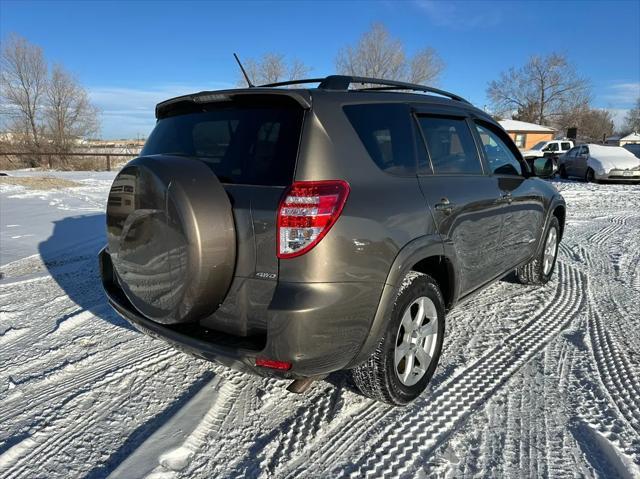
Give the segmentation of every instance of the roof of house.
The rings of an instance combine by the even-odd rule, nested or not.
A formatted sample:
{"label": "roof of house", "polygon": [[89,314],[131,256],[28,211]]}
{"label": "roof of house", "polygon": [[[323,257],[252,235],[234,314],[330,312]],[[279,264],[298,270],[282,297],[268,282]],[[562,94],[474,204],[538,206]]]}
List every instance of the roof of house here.
{"label": "roof of house", "polygon": [[621,141],[640,141],[640,134],[636,133],[638,132],[634,132],[630,134],[621,138],[618,139]]}
{"label": "roof of house", "polygon": [[515,120],[507,119],[509,120],[500,120],[499,123],[506,131],[519,132],[519,131],[526,132],[543,132],[554,133],[556,130],[550,127],[542,126],[537,124],[531,123]]}

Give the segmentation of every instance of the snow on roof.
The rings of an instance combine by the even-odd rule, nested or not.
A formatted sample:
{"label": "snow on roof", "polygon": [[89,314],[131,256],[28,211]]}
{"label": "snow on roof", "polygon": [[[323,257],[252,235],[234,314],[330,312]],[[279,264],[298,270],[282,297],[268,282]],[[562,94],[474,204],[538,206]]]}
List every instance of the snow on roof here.
{"label": "snow on roof", "polygon": [[621,141],[640,141],[640,134],[639,134],[635,132],[619,139]]}
{"label": "snow on roof", "polygon": [[506,131],[520,131],[533,132],[535,131],[552,133],[556,131],[553,128],[531,123],[515,120],[507,119],[509,120],[500,120],[499,123]]}

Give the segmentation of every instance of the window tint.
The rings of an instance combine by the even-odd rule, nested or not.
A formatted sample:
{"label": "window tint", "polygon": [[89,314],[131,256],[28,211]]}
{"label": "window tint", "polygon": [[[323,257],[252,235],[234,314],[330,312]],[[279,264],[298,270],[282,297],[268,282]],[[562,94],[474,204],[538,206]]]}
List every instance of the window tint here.
{"label": "window tint", "polygon": [[559,151],[559,147],[558,143],[550,143],[545,149],[544,151],[548,151],[555,152]]}
{"label": "window tint", "polygon": [[506,175],[522,175],[522,167],[517,159],[506,144],[496,134],[485,127],[477,124],[476,127],[480,136],[485,154],[490,170],[493,174]]}
{"label": "window tint", "polygon": [[465,120],[460,118],[426,117],[419,117],[419,123],[425,139],[435,174],[482,174],[482,168],[477,153],[476,147],[470,130]]}
{"label": "window tint", "polygon": [[587,155],[589,152],[587,147],[585,146],[581,146],[579,152],[578,151],[578,156],[580,156]]}
{"label": "window tint", "polygon": [[579,148],[575,147],[568,151],[566,154],[567,157],[574,157],[577,155]]}
{"label": "window tint", "polygon": [[303,113],[302,109],[291,107],[260,107],[238,106],[172,116],[159,120],[142,150],[141,155],[170,154],[180,156],[196,157],[208,165],[222,182],[233,183],[278,186],[285,186],[291,183],[296,159]]}
{"label": "window tint", "polygon": [[566,142],[564,142],[560,145],[562,146],[562,150],[569,150],[571,148],[571,144]]}
{"label": "window tint", "polygon": [[415,175],[416,171],[413,139],[410,113],[407,105],[401,104],[368,104],[364,105],[349,105],[344,107],[344,111],[370,156],[379,168],[387,172],[400,175]]}

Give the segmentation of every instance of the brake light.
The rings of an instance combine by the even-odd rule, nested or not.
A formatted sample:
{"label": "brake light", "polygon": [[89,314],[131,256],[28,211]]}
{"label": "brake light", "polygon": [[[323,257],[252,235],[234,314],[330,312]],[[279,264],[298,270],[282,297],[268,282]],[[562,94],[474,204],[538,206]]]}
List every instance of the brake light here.
{"label": "brake light", "polygon": [[291,369],[292,364],[291,362],[274,360],[262,358],[256,358],[255,363],[256,366],[264,367],[272,369],[281,370],[287,370]]}
{"label": "brake light", "polygon": [[304,254],[314,247],[327,233],[340,216],[350,190],[348,183],[342,180],[329,180],[325,181],[303,181],[295,182],[287,191],[279,205],[277,221],[277,257],[282,258],[291,258]]}

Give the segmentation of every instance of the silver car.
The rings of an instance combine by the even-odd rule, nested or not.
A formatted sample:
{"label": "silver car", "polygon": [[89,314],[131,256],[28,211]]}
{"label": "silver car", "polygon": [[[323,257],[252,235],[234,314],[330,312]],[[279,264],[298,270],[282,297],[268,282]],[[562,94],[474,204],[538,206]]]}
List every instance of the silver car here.
{"label": "silver car", "polygon": [[582,178],[589,182],[606,181],[625,181],[640,182],[640,159],[625,148],[614,146],[606,146],[594,144],[585,144],[574,147],[558,159],[558,170],[560,177],[565,179],[571,177]]}

